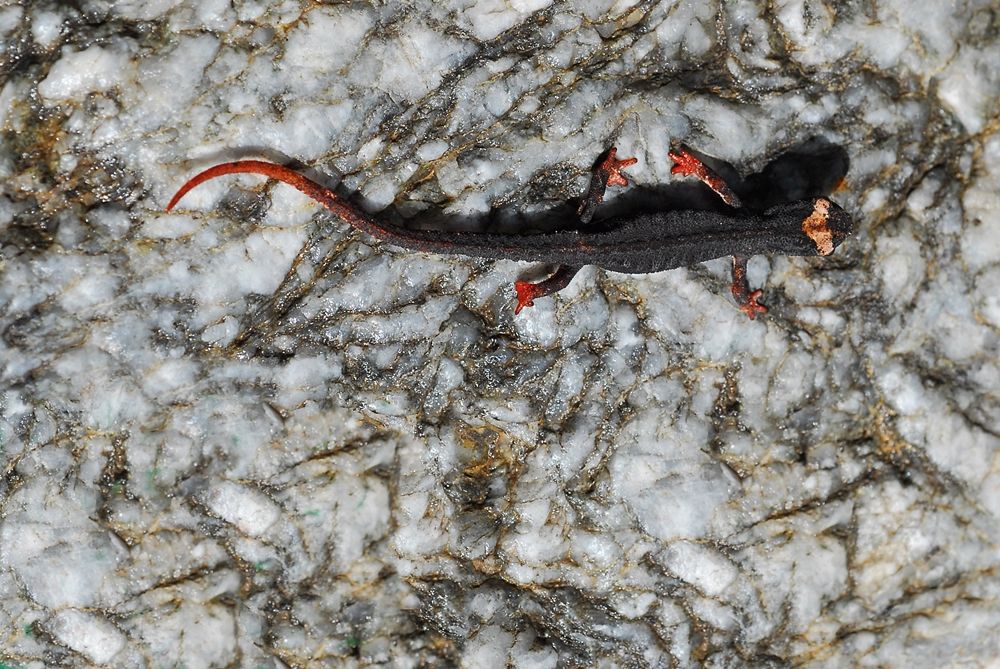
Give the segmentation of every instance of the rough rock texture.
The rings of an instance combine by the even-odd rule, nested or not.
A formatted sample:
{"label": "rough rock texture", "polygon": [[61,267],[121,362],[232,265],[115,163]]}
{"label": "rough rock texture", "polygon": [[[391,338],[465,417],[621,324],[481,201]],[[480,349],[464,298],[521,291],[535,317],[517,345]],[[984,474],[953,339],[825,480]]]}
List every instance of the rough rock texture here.
{"label": "rough rock texture", "polygon": [[[0,621],[2,666],[239,667],[988,667],[1000,659],[1000,76],[1000,13],[992,0],[832,2],[813,0],[694,2],[411,1],[395,4],[231,0],[38,1],[0,8]],[[355,233],[295,192],[254,177],[222,178],[193,191],[171,215],[162,206],[188,175],[214,162],[249,156],[297,162],[374,212],[410,224],[513,231],[542,224],[583,189],[591,161],[610,144],[640,159],[618,201],[669,184],[668,146],[681,141],[750,175],[814,137],[843,151],[851,163],[836,199],[859,220],[859,232],[830,258],[755,258],[749,272],[772,311],[751,323],[730,303],[724,260],[647,277],[584,271],[567,290],[514,318],[512,281],[530,267],[408,252]]]}

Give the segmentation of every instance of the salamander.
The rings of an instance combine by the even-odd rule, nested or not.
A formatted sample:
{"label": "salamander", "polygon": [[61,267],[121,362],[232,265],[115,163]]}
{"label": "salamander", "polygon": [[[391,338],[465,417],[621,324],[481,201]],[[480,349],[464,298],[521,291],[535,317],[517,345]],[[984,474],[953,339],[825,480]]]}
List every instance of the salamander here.
{"label": "salamander", "polygon": [[759,212],[746,208],[727,183],[686,148],[670,150],[673,174],[694,176],[710,188],[730,207],[724,212],[690,209],[673,209],[614,217],[594,223],[594,215],[609,186],[628,186],[622,170],[637,161],[633,158],[619,159],[613,146],[594,165],[589,188],[579,204],[575,224],[552,231],[527,234],[508,234],[410,229],[380,220],[319,183],[281,164],[257,160],[243,160],[219,164],[194,175],[177,191],[165,209],[170,212],[183,196],[201,183],[225,174],[252,173],[275,179],[296,188],[357,229],[384,242],[416,251],[486,258],[545,263],[558,266],[548,278],[538,282],[516,281],[516,314],[539,298],[564,289],[583,266],[592,265],[618,272],[638,274],[668,270],[726,256],[733,256],[732,293],[740,309],[751,319],[767,310],[758,300],[763,291],[749,289],[745,273],[749,257],[758,254],[828,256],[853,230],[853,220],[845,210],[824,196],[780,204]]}

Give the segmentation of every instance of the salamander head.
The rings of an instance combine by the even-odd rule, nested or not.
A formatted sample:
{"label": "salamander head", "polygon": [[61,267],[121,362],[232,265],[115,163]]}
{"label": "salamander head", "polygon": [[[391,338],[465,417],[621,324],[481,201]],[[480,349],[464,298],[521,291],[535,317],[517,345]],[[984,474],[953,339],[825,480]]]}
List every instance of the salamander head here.
{"label": "salamander head", "polygon": [[779,223],[782,229],[796,228],[797,246],[802,246],[800,252],[805,255],[830,255],[854,229],[853,219],[843,208],[826,198],[820,197],[797,201],[772,207],[765,212],[765,218]]}

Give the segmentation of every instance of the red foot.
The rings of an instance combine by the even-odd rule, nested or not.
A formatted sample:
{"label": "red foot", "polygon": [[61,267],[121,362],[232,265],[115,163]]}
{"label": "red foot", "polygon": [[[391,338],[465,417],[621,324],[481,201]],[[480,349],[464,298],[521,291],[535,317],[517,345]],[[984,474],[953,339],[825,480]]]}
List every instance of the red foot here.
{"label": "red foot", "polygon": [[628,182],[625,176],[621,174],[621,169],[637,163],[636,157],[619,160],[616,159],[617,147],[611,147],[608,152],[607,155],[600,165],[598,169],[607,175],[605,182],[607,186],[627,186]]}
{"label": "red foot", "polygon": [[519,313],[525,307],[529,307],[534,306],[534,298],[539,297],[541,292],[540,283],[532,283],[524,281],[516,281],[514,285],[518,301],[514,311],[515,315]]}
{"label": "red foot", "polygon": [[766,306],[759,304],[757,300],[762,294],[762,290],[755,290],[748,295],[745,303],[739,305],[740,310],[746,314],[750,320],[754,320],[758,313],[766,313],[768,310]]}
{"label": "red foot", "polygon": [[674,163],[671,169],[671,174],[680,174],[686,176],[692,175],[701,178],[704,174],[706,170],[702,162],[697,158],[682,148],[676,151],[671,149],[668,153],[668,156]]}
{"label": "red foot", "polygon": [[670,173],[696,177],[715,192],[723,201],[731,206],[739,208],[742,204],[739,198],[719,175],[710,169],[699,159],[683,148],[676,150],[669,150],[668,155],[674,163]]}

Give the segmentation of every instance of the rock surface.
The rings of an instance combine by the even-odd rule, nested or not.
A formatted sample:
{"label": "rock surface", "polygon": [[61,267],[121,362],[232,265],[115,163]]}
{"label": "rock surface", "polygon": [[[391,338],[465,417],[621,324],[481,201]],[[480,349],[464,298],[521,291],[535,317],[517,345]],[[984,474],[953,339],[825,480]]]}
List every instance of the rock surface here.
{"label": "rock surface", "polygon": [[[991,0],[846,2],[464,2],[348,3],[88,0],[15,3],[0,9],[0,514],[0,661],[11,666],[254,667],[986,667],[1000,661],[1000,110],[1000,16]],[[749,272],[772,311],[751,323],[730,303],[726,260],[644,277],[585,270],[564,293],[514,317],[512,283],[528,266],[408,252],[355,233],[292,189],[249,176],[220,178],[190,193],[171,215],[162,208],[186,177],[209,164],[247,156],[297,162],[371,211],[406,224],[512,231],[543,224],[583,190],[591,162],[608,145],[636,158],[630,190],[609,193],[608,208],[671,183],[668,147],[681,141],[750,175],[815,138],[842,150],[851,163],[835,199],[857,217],[859,232],[830,258],[755,258]]]}

